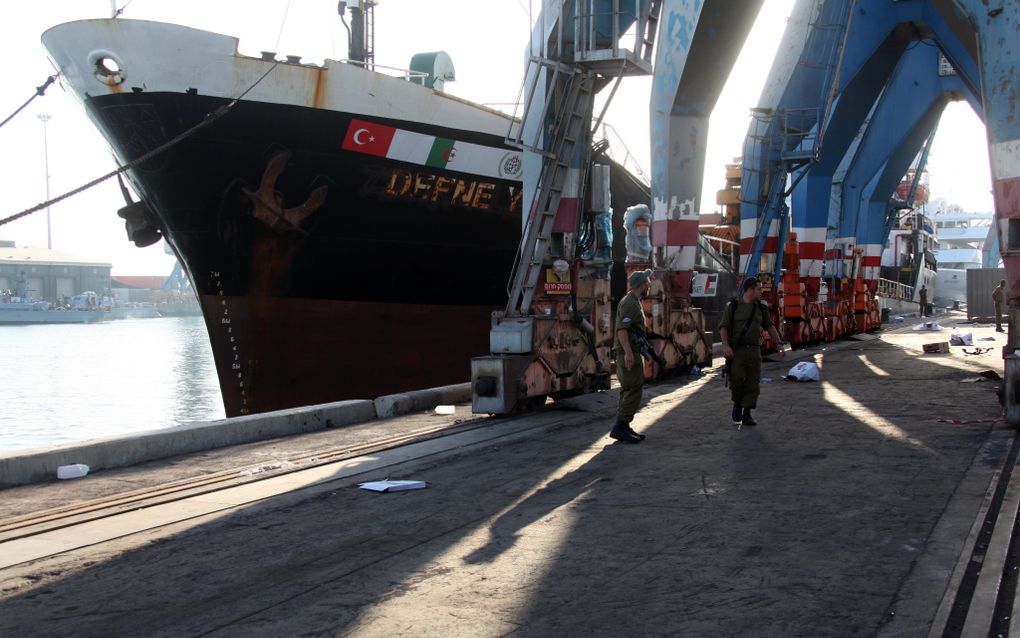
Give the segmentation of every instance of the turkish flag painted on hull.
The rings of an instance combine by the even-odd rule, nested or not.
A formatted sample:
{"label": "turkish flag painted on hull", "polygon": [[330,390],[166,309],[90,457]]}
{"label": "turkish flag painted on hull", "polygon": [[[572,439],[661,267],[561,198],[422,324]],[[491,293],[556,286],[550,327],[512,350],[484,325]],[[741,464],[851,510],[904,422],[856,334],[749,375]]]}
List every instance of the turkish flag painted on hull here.
{"label": "turkish flag painted on hull", "polygon": [[364,121],[356,119],[352,119],[349,125],[347,133],[342,145],[342,149],[382,157],[386,156],[395,133],[396,129],[383,125]]}

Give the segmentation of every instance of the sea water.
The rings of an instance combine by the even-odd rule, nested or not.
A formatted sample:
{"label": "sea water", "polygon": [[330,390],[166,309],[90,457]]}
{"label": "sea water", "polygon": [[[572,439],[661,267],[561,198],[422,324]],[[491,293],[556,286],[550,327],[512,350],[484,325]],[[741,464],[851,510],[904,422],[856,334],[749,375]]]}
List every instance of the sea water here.
{"label": "sea water", "polygon": [[0,325],[0,453],[23,449],[171,427],[184,423],[224,418],[224,411],[205,325],[201,317],[177,317],[122,320],[91,324]]}

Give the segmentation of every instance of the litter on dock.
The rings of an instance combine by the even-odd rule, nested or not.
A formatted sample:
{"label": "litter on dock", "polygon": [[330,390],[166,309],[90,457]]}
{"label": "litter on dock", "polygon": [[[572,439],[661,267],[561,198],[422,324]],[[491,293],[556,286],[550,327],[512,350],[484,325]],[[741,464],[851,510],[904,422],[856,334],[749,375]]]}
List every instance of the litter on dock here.
{"label": "litter on dock", "polygon": [[366,482],[359,484],[359,488],[376,492],[395,492],[399,491],[423,489],[427,487],[426,481],[410,480],[388,480]]}
{"label": "litter on dock", "polygon": [[950,341],[951,345],[958,346],[973,346],[973,338],[972,333],[955,333],[951,335]]}
{"label": "litter on dock", "polygon": [[84,477],[88,474],[90,467],[85,464],[72,464],[70,465],[57,466],[57,479],[72,479]]}
{"label": "litter on dock", "polygon": [[789,380],[805,382],[816,381],[820,381],[820,371],[817,364],[809,362],[800,362],[790,369],[785,378]]}

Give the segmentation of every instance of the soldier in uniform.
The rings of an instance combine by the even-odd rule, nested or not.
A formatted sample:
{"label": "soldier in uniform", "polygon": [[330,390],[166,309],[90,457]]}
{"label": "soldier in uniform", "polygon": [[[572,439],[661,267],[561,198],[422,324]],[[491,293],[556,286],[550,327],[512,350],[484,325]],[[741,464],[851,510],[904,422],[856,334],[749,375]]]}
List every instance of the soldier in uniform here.
{"label": "soldier in uniform", "polygon": [[619,400],[617,421],[609,436],[617,441],[631,443],[640,443],[646,436],[637,433],[631,428],[630,424],[639,406],[644,382],[644,359],[640,353],[632,337],[631,326],[645,327],[645,317],[640,301],[641,297],[648,291],[652,270],[634,271],[628,280],[630,290],[618,304],[615,328],[614,350],[616,361],[616,372],[621,385]]}
{"label": "soldier in uniform", "polygon": [[1002,325],[1002,319],[1004,312],[1004,308],[1006,281],[1003,279],[993,291],[992,296],[995,305],[996,321],[996,332],[1004,332]]}
{"label": "soldier in uniform", "polygon": [[761,300],[761,289],[759,281],[752,276],[743,281],[741,297],[727,304],[720,325],[720,337],[725,358],[730,359],[730,386],[733,405],[732,416],[733,422],[748,426],[756,426],[750,411],[755,408],[760,389],[761,371],[761,337],[762,329],[768,330],[773,341],[781,346],[783,342],[772,321],[767,307]]}

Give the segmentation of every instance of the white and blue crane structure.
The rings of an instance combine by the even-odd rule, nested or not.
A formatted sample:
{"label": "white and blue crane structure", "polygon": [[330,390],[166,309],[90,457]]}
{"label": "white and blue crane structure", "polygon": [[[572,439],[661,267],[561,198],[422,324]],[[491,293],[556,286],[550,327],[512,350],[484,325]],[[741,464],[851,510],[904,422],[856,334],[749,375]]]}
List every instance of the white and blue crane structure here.
{"label": "white and blue crane structure", "polygon": [[[995,227],[1013,300],[1020,291],[1020,3],[1001,0],[797,0],[760,98],[752,113],[742,159],[740,222],[741,276],[760,276],[770,286],[772,307],[793,342],[876,327],[880,259],[892,221],[913,202],[896,197],[897,187],[913,165],[916,180],[946,104],[966,100],[986,125],[995,204]],[[521,122],[507,138],[525,151],[525,232],[506,310],[493,315],[492,354],[473,363],[476,411],[503,412],[530,399],[599,387],[609,369],[610,299],[595,274],[600,267],[583,245],[585,220],[607,202],[603,173],[589,166],[595,95],[605,88],[612,93],[624,75],[652,74],[650,106],[651,174],[650,251],[645,262],[628,255],[628,269],[652,267],[656,283],[645,302],[653,344],[668,369],[711,362],[702,313],[690,303],[699,246],[699,220],[710,114],[763,1],[759,0],[546,0],[532,36]],[[1009,341],[1005,351],[1007,417],[1020,424],[1020,334],[1020,307],[1011,304]],[[646,374],[658,374],[659,364],[649,363]]]}

